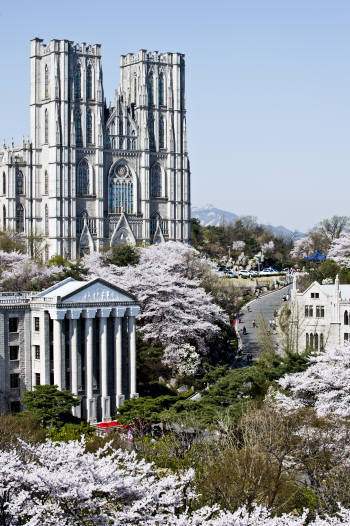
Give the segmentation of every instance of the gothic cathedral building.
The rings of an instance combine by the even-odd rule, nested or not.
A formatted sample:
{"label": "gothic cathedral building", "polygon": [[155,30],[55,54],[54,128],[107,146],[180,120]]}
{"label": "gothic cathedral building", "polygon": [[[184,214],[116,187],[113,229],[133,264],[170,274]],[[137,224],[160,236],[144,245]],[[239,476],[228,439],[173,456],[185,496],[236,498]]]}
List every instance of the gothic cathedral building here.
{"label": "gothic cathedral building", "polygon": [[107,108],[104,97],[100,45],[77,44],[67,40],[53,40],[46,45],[41,39],[36,38],[31,41],[30,58],[30,138],[19,147],[4,145],[0,152],[0,229],[19,232],[29,239],[38,236],[43,239],[46,260],[56,254],[72,259],[104,247],[124,243],[153,243],[165,240],[190,241],[190,171],[187,151],[185,93],[185,63],[183,54],[140,51],[120,57],[120,85],[115,94],[114,105]]}

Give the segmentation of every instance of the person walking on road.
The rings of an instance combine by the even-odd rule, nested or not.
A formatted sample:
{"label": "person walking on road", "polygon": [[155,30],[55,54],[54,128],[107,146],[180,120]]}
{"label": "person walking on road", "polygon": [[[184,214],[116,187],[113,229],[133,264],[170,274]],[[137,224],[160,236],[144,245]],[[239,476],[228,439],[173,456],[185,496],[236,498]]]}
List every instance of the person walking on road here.
{"label": "person walking on road", "polygon": [[256,328],[256,321],[254,320],[253,319],[252,324],[253,328]]}

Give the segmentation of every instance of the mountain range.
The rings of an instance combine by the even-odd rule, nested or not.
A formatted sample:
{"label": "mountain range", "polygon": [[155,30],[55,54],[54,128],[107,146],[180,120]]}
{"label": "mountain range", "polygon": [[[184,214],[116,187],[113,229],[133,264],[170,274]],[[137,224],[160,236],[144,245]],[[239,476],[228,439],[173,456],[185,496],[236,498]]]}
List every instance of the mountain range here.
{"label": "mountain range", "polygon": [[[230,223],[234,223],[240,216],[232,212],[225,211],[221,209],[215,208],[213,205],[209,204],[203,207],[192,206],[191,211],[192,217],[198,218],[202,226],[220,226],[223,222]],[[268,225],[262,224],[261,226],[270,231],[277,237],[293,237],[294,242],[295,241],[307,235],[298,231],[293,231],[281,225],[277,226]]]}

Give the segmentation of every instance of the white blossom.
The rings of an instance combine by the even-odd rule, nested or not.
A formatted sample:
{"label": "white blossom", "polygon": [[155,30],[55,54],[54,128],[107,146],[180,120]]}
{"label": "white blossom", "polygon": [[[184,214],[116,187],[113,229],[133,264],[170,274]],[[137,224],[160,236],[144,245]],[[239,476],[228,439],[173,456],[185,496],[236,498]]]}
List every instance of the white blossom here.
{"label": "white blossom", "polygon": [[274,241],[272,240],[268,242],[263,244],[261,248],[263,254],[264,253],[270,253],[274,251],[275,247]]}
{"label": "white blossom", "polygon": [[243,241],[234,241],[232,244],[232,250],[235,251],[243,251],[245,247],[245,242]]}
{"label": "white blossom", "polygon": [[318,355],[309,357],[310,364],[306,371],[287,375],[278,381],[279,385],[284,389],[290,391],[291,397],[286,397],[283,395],[279,395],[276,400],[280,404],[287,408],[292,408],[295,403],[295,409],[301,407],[313,407],[319,416],[334,415],[347,418],[350,417],[350,345],[346,343],[342,346],[322,352]]}
{"label": "white blossom", "polygon": [[212,301],[212,297],[201,287],[199,278],[192,276],[195,263],[194,257],[196,253],[192,248],[177,242],[169,242],[139,249],[140,259],[139,263],[134,266],[118,267],[114,265],[105,265],[103,255],[95,254],[84,257],[83,263],[90,273],[89,279],[99,276],[135,295],[141,304],[141,311],[138,317],[138,329],[144,341],[157,345],[163,345],[168,360],[182,344],[189,343],[195,346],[199,354],[205,354],[209,349],[208,344],[220,331],[219,323],[228,324],[228,318],[224,311]]}
{"label": "white blossom", "polygon": [[291,249],[290,256],[294,259],[302,259],[310,255],[314,252],[313,247],[313,243],[310,237],[306,236],[296,241],[292,250]]}
{"label": "white blossom", "polygon": [[194,346],[187,343],[183,345],[178,347],[173,351],[169,353],[165,352],[163,362],[168,366],[175,372],[182,376],[189,375],[193,375],[197,373],[201,363],[201,359]]}
{"label": "white blossom", "polygon": [[344,233],[338,238],[333,240],[330,249],[328,253],[328,257],[336,262],[339,266],[343,267],[350,268],[350,233]]}
{"label": "white blossom", "polygon": [[[192,487],[193,469],[180,476],[174,475],[161,476],[156,473],[153,465],[137,459],[136,454],[118,450],[110,450],[108,444],[96,453],[86,453],[84,440],[65,443],[55,443],[49,441],[31,446],[22,442],[18,448],[0,452],[0,519],[3,526],[70,526],[84,524],[101,524],[115,526],[184,526],[235,526],[305,526],[307,519],[307,509],[299,517],[289,513],[274,518],[266,508],[256,505],[250,513],[244,506],[232,513],[220,509],[218,505],[202,507],[190,513],[189,508],[196,500],[196,494]],[[350,523],[350,511],[341,507],[336,517],[317,518],[310,522],[308,526],[344,526]]]}

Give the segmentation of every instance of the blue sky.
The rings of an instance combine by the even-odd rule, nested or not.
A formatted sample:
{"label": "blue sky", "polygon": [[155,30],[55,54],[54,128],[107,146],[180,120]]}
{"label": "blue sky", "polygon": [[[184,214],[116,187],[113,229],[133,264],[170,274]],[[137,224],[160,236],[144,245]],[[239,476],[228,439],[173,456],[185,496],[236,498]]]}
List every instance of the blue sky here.
{"label": "blue sky", "polygon": [[143,48],[162,51],[179,51],[186,54],[186,82],[188,118],[188,141],[192,173],[192,200],[195,205],[211,204],[236,213],[255,215],[261,222],[282,225],[306,231],[323,218],[336,214],[350,215],[348,194],[350,172],[350,2],[337,0],[272,1],[268,0],[215,1],[199,0],[97,1],[65,0],[55,2],[36,0],[30,1],[0,3],[0,139],[18,141],[29,133],[29,40],[37,36],[46,40],[61,38],[102,44],[105,95],[107,100],[113,100],[113,93],[119,82],[119,55]]}

